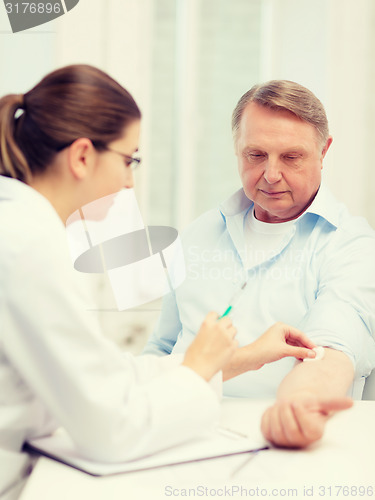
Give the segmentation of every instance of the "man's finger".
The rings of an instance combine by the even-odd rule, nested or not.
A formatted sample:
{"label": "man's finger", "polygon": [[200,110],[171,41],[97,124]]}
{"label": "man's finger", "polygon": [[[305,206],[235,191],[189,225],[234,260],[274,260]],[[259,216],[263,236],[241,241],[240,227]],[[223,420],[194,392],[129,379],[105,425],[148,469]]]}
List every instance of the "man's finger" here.
{"label": "man's finger", "polygon": [[262,417],[261,424],[261,429],[262,433],[266,439],[270,441],[271,440],[270,429],[270,408],[268,408],[265,412]]}
{"label": "man's finger", "polygon": [[330,400],[322,401],[319,402],[319,410],[323,412],[328,413],[332,411],[339,411],[351,408],[353,405],[353,401],[350,397],[347,397],[343,398],[339,398]]}
{"label": "man's finger", "polygon": [[300,428],[301,433],[304,438],[304,447],[311,443],[321,438],[323,434],[324,430],[325,422],[328,418],[328,416],[324,416],[321,412],[316,412],[309,409],[303,404],[297,402],[293,402],[292,406],[294,414]]}
{"label": "man's finger", "polygon": [[283,428],[283,431],[287,441],[284,445],[291,447],[297,447],[302,445],[304,441],[304,436],[301,430],[299,423],[296,418],[291,406],[290,403],[285,403],[281,409],[280,414],[281,424]]}
{"label": "man's finger", "polygon": [[270,415],[270,423],[269,421],[270,428],[271,442],[276,445],[281,446],[287,446],[288,442],[287,438],[286,438],[280,416],[280,404],[276,404],[271,408]]}

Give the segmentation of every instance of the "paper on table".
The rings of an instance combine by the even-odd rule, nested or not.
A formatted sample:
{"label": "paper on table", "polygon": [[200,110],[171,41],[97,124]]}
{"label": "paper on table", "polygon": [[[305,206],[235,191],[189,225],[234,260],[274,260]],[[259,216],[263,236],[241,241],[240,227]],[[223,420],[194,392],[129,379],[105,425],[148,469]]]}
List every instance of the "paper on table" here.
{"label": "paper on table", "polygon": [[202,460],[249,452],[267,448],[265,442],[255,438],[241,437],[234,431],[223,430],[223,432],[219,429],[194,440],[137,460],[118,463],[99,463],[82,458],[68,434],[61,430],[52,436],[31,440],[25,446],[25,450],[39,453],[95,476],[103,476],[148,469],[170,465]]}

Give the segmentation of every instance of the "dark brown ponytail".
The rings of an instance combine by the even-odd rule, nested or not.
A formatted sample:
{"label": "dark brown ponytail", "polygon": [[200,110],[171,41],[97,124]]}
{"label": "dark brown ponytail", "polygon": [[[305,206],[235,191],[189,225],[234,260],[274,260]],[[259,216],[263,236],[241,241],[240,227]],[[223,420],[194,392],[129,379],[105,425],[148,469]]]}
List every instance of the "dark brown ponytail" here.
{"label": "dark brown ponytail", "polygon": [[73,65],[56,70],[45,77],[32,89],[23,96],[9,95],[0,99],[0,174],[16,178],[25,182],[29,182],[33,174],[42,173],[52,162],[55,155],[80,137],[88,137],[98,150],[104,150],[109,143],[121,137],[127,125],[141,117],[140,110],[132,97],[122,86],[101,70],[87,65]]}
{"label": "dark brown ponytail", "polygon": [[12,94],[0,99],[0,175],[16,178],[26,182],[30,180],[31,176],[31,172],[25,157],[15,140],[15,131],[19,118],[15,118],[17,111],[22,109],[23,105],[23,95]]}

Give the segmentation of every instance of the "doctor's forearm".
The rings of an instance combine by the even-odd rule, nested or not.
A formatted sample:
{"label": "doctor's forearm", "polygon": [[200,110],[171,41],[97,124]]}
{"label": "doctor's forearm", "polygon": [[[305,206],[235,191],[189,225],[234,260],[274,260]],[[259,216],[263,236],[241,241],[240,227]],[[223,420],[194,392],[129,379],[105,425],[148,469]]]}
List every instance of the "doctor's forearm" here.
{"label": "doctor's forearm", "polygon": [[253,370],[259,369],[263,365],[254,351],[252,344],[248,345],[237,349],[227,365],[223,369],[223,381],[228,380],[248,371]]}
{"label": "doctor's forearm", "polygon": [[325,355],[323,359],[318,361],[304,362],[298,362],[289,374],[284,378],[279,387],[277,395],[277,399],[296,399],[303,398],[308,394],[324,399],[337,398],[345,396],[354,376],[354,368],[348,356],[341,352],[333,349],[325,348]]}

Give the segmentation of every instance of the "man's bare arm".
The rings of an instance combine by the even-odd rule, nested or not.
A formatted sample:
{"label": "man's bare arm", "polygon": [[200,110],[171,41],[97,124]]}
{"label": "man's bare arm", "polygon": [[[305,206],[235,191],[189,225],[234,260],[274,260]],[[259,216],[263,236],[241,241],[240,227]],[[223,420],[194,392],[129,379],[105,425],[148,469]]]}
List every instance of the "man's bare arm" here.
{"label": "man's bare arm", "polygon": [[294,399],[302,394],[309,393],[320,398],[330,399],[331,398],[345,396],[353,380],[354,374],[354,369],[352,363],[347,355],[339,351],[328,348],[324,348],[325,353],[323,359],[310,362],[297,362],[291,372],[284,378],[279,387],[277,395],[278,399]]}
{"label": "man's bare arm", "polygon": [[262,420],[262,430],[265,437],[275,445],[290,447],[305,447],[321,438],[324,432],[325,424],[332,412],[350,407],[352,403],[350,399],[345,397],[354,376],[354,368],[348,356],[341,352],[326,348],[325,355],[322,360],[305,363],[298,363],[293,369],[283,380],[279,386],[276,403],[270,408],[266,410]]}

